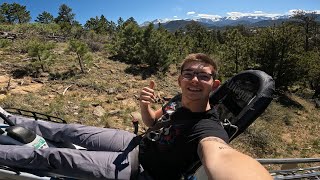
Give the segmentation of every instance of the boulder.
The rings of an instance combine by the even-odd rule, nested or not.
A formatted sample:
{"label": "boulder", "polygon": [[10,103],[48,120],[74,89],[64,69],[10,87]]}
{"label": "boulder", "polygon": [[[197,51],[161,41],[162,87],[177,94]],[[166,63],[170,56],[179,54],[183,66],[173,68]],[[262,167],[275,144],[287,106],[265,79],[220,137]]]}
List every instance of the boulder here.
{"label": "boulder", "polygon": [[103,108],[104,107],[98,106],[94,108],[93,114],[99,117],[103,116],[106,112]]}

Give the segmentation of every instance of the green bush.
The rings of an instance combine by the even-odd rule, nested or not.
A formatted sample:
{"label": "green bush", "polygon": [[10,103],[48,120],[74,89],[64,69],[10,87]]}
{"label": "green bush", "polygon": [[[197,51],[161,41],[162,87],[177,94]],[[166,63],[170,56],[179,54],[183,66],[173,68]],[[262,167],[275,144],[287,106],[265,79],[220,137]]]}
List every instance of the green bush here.
{"label": "green bush", "polygon": [[4,24],[0,24],[0,31],[10,32],[11,31],[14,29],[15,25]]}
{"label": "green bush", "polygon": [[26,24],[16,24],[13,30],[14,32],[21,33],[25,35],[27,34],[28,36],[33,35],[45,35],[43,36],[49,35],[56,34],[54,35],[61,34],[59,25],[55,23],[48,24],[36,23],[30,23]]}
{"label": "green bush", "polygon": [[32,63],[30,63],[31,67],[37,72],[39,72],[40,69],[44,72],[48,71],[48,68],[53,62],[54,57],[50,51],[50,50],[54,48],[54,44],[49,42],[43,41],[42,41],[39,39],[32,39],[34,40],[30,40],[27,45],[28,51],[28,55],[32,57],[33,57]]}
{"label": "green bush", "polygon": [[0,48],[5,48],[11,45],[12,43],[12,41],[7,39],[0,39]]}
{"label": "green bush", "polygon": [[68,52],[72,52],[76,53],[79,65],[80,65],[81,72],[84,73],[85,65],[85,61],[91,61],[91,57],[92,56],[88,55],[88,46],[83,42],[79,40],[74,39],[69,41],[69,45],[67,50]]}
{"label": "green bush", "polygon": [[105,49],[105,45],[107,41],[108,37],[107,35],[98,34],[96,33],[92,30],[91,30],[83,33],[82,38],[83,40],[88,46],[92,52],[96,52],[103,51]]}
{"label": "green bush", "polygon": [[12,46],[11,47],[10,51],[14,52],[23,53],[28,53],[28,42],[31,40],[27,39],[19,39],[14,41]]}

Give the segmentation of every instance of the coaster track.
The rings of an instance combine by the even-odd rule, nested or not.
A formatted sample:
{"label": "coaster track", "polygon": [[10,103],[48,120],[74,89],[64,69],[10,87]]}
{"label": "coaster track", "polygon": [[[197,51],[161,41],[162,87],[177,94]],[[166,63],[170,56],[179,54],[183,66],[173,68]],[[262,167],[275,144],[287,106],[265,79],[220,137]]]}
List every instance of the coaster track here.
{"label": "coaster track", "polygon": [[320,158],[279,158],[269,159],[264,158],[260,159],[257,159],[257,161],[264,165],[280,165],[291,164],[295,165],[302,164],[307,164],[307,167],[303,168],[282,169],[280,170],[271,170],[269,171],[273,178],[278,180],[283,179],[313,179],[320,180],[320,166],[315,164],[320,164]]}

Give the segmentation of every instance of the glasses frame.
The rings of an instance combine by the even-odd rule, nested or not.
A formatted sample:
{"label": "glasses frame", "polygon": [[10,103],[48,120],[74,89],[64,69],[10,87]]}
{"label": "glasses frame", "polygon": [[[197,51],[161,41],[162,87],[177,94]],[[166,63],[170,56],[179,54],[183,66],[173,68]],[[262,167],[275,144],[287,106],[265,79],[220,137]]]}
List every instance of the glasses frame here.
{"label": "glasses frame", "polygon": [[[205,80],[201,78],[200,79],[198,75],[202,73],[205,74],[209,75],[214,81],[215,77],[215,74],[211,74],[206,72],[199,72],[189,69],[185,69],[181,71],[181,76],[186,79],[191,80],[196,76],[199,81],[203,81],[207,82],[211,80],[212,79],[206,80]],[[186,71],[191,73],[193,74],[192,77],[188,78],[183,75],[184,71],[185,73]]]}

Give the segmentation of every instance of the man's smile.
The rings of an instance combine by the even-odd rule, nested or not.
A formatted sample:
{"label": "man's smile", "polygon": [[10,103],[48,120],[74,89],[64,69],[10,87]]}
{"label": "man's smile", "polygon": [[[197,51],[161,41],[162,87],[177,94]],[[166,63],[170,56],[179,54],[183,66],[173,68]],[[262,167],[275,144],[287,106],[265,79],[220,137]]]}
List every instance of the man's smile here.
{"label": "man's smile", "polygon": [[196,92],[200,92],[201,90],[201,89],[194,87],[189,87],[187,88],[189,91]]}

